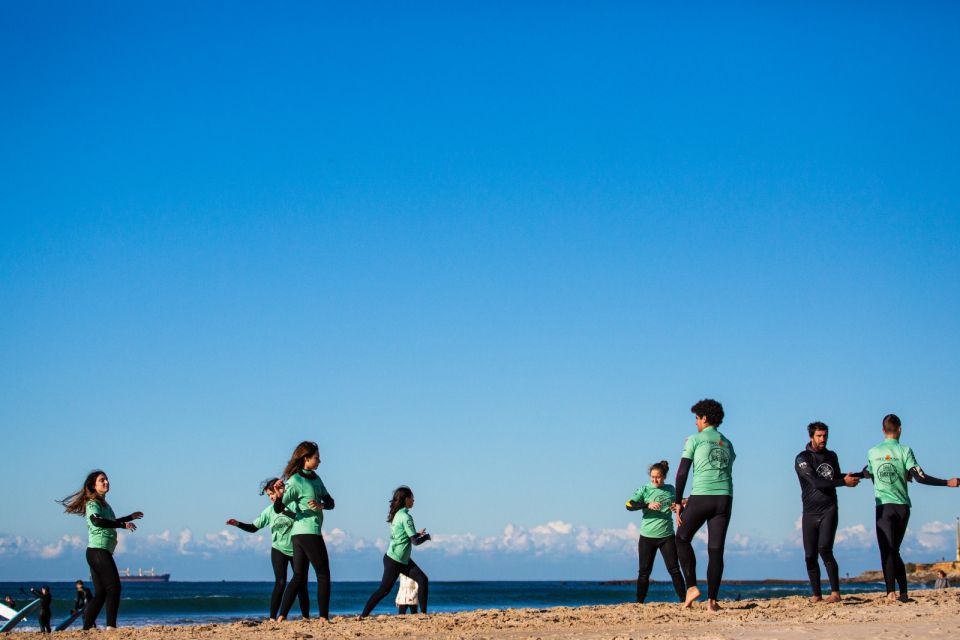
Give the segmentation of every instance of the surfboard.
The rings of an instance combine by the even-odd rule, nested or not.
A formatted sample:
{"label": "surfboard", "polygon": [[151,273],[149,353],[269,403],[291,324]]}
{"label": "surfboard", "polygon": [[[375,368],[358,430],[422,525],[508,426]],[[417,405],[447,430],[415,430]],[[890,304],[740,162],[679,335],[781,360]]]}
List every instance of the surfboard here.
{"label": "surfboard", "polygon": [[8,620],[16,615],[17,611],[4,604],[0,603],[0,617]]}
{"label": "surfboard", "polygon": [[79,609],[76,613],[72,614],[57,625],[53,630],[58,632],[63,631],[70,627],[83,613],[83,609]]}
{"label": "surfboard", "polygon": [[40,598],[35,600],[23,607],[19,611],[0,627],[0,633],[11,631],[18,624],[33,613],[40,607],[41,602]]}

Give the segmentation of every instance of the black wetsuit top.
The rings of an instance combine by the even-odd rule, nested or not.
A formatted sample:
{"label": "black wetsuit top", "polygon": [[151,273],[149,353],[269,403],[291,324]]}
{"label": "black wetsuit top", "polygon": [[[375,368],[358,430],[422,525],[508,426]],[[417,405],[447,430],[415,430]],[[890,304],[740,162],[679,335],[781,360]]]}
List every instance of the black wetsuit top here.
{"label": "black wetsuit top", "polygon": [[844,476],[841,471],[837,456],[834,452],[826,449],[820,452],[814,452],[809,443],[803,452],[797,455],[795,462],[795,469],[801,486],[803,509],[803,514],[819,514],[837,506],[837,499],[836,488],[844,485]]}
{"label": "black wetsuit top", "polygon": [[40,616],[45,614],[49,616],[51,612],[52,597],[52,593],[49,592],[45,594],[40,590],[31,587],[30,592],[38,598],[41,602],[39,610]]}
{"label": "black wetsuit top", "polygon": [[82,589],[77,591],[76,599],[74,605],[74,611],[82,610],[86,603],[92,600],[92,593],[90,589],[83,585]]}

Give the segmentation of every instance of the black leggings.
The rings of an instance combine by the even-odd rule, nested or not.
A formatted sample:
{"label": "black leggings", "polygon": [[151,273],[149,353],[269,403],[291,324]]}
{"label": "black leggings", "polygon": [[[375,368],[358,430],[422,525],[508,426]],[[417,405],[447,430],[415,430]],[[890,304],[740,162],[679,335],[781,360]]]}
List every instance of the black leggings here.
{"label": "black leggings", "polygon": [[678,556],[688,588],[697,586],[696,569],[696,559],[692,546],[692,538],[706,521],[708,528],[708,566],[707,571],[708,599],[717,600],[724,567],[723,555],[726,535],[732,511],[732,496],[718,495],[694,495],[689,497],[687,504],[681,515],[682,524],[677,528],[676,539]]}
{"label": "black leggings", "polygon": [[83,629],[88,630],[94,626],[96,619],[102,609],[106,604],[106,627],[117,627],[117,615],[120,601],[121,585],[119,574],[111,552],[104,549],[92,548],[87,548],[86,555],[94,587],[94,596],[84,607],[83,620]]}
{"label": "black leggings", "polygon": [[52,630],[50,625],[51,617],[51,613],[50,609],[45,611],[41,611],[39,616],[40,633],[51,633]]}
{"label": "black leggings", "polygon": [[318,581],[317,592],[319,614],[321,618],[329,619],[330,585],[330,574],[327,550],[322,535],[316,534],[298,534],[291,537],[294,552],[293,559],[293,576],[284,593],[279,615],[286,617],[293,603],[301,589],[306,589],[310,564],[314,568]]}
{"label": "black leggings", "polygon": [[832,507],[820,514],[802,514],[802,536],[805,555],[806,568],[814,596],[822,598],[821,576],[818,558],[818,552],[824,563],[832,592],[838,593],[840,589],[838,565],[833,554],[833,546],[838,523],[838,513],[836,507]]}
{"label": "black leggings", "polygon": [[[274,586],[271,598],[270,613],[270,619],[276,619],[287,582],[287,566],[292,563],[292,557],[274,548],[271,548],[271,560],[275,578]],[[305,619],[309,618],[310,606],[307,582],[303,582],[298,593],[302,617]]]}
{"label": "black leggings", "polygon": [[405,575],[415,581],[418,586],[418,600],[421,613],[427,613],[428,591],[429,580],[425,573],[420,569],[412,559],[406,564],[399,563],[385,554],[383,560],[384,569],[381,583],[377,590],[371,595],[366,604],[361,615],[363,617],[367,617],[380,601],[389,594],[400,575]]}
{"label": "black leggings", "polygon": [[876,533],[881,556],[883,574],[887,593],[893,593],[898,584],[901,595],[907,595],[907,583],[905,567],[900,554],[900,547],[905,535],[910,515],[910,507],[906,505],[892,504],[884,504],[876,507]]}
{"label": "black leggings", "polygon": [[657,550],[659,550],[672,580],[675,590],[680,601],[685,600],[685,583],[679,567],[676,544],[674,535],[661,538],[651,538],[640,536],[638,544],[639,568],[637,583],[636,601],[642,604],[645,600],[649,585],[649,578]]}

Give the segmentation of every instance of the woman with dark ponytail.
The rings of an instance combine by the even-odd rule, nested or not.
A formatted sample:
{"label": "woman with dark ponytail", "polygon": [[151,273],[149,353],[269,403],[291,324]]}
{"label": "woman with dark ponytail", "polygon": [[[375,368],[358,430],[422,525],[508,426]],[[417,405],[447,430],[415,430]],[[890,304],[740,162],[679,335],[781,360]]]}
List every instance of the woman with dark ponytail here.
{"label": "woman with dark ponytail", "polygon": [[360,617],[366,618],[380,601],[389,594],[400,575],[405,575],[415,581],[418,587],[417,595],[421,613],[427,613],[429,579],[410,557],[412,545],[419,545],[431,538],[424,528],[417,533],[409,511],[414,506],[414,495],[409,487],[401,486],[394,491],[390,504],[387,521],[391,526],[391,541],[383,560],[384,569],[381,584],[368,600]]}
{"label": "woman with dark ponytail", "polygon": [[294,521],[291,530],[291,541],[293,549],[293,576],[284,594],[277,621],[284,621],[300,590],[307,584],[310,564],[315,569],[318,584],[317,591],[320,618],[329,619],[330,585],[330,575],[328,554],[321,531],[325,510],[332,510],[336,503],[315,471],[320,463],[319,449],[317,443],[305,440],[296,447],[289,460],[283,474],[287,481],[285,487],[283,481],[274,482],[274,491],[279,494],[274,503],[274,511],[279,514],[289,508],[294,514]]}
{"label": "woman with dark ponytail", "polygon": [[649,466],[650,482],[637,490],[626,504],[626,509],[632,511],[643,510],[643,517],[638,545],[639,567],[637,583],[636,602],[644,603],[648,591],[650,574],[656,553],[659,549],[672,580],[678,599],[684,601],[686,593],[686,586],[679,566],[671,512],[676,500],[675,487],[664,483],[669,469],[668,461],[661,461]]}
{"label": "woman with dark ponytail", "polygon": [[132,531],[137,528],[132,521],[143,517],[143,513],[138,511],[121,518],[116,517],[111,507],[106,501],[106,495],[110,489],[109,479],[103,470],[96,470],[89,473],[81,489],[58,502],[63,505],[66,513],[84,516],[88,527],[88,544],[86,556],[94,586],[94,598],[84,606],[83,630],[92,628],[102,608],[106,605],[106,629],[116,628],[121,589],[119,574],[113,556],[117,543],[117,529],[122,528]]}
{"label": "woman with dark ponytail", "polygon": [[[291,531],[296,513],[288,510],[278,513],[274,512],[273,504],[284,491],[283,485],[279,478],[270,478],[261,484],[260,495],[266,494],[271,504],[263,510],[253,523],[245,523],[232,518],[226,521],[227,525],[234,526],[249,533],[254,533],[263,527],[269,527],[271,532],[271,560],[275,577],[270,606],[270,620],[276,620],[287,582],[287,568],[293,559],[293,548],[291,538]],[[305,620],[309,618],[309,596],[306,582],[304,582],[298,593],[302,616]]]}

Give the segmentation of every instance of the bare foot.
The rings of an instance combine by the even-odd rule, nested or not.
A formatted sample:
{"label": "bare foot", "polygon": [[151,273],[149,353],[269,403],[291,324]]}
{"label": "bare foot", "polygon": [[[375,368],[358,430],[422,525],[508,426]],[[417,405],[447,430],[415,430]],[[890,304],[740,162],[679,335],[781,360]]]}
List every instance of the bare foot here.
{"label": "bare foot", "polygon": [[839,592],[832,592],[830,596],[824,602],[831,604],[840,602],[842,598]]}
{"label": "bare foot", "polygon": [[810,599],[811,603],[818,603],[822,601],[824,599],[820,596],[812,596]]}
{"label": "bare foot", "polygon": [[892,592],[888,592],[886,596],[888,602],[893,602],[897,601],[898,597],[896,593]]}
{"label": "bare foot", "polygon": [[276,622],[281,623],[285,621],[285,616],[284,616],[281,615],[276,618]]}
{"label": "bare foot", "polygon": [[685,601],[681,608],[690,608],[694,602],[702,595],[700,591],[696,585],[687,589]]}
{"label": "bare foot", "polygon": [[709,599],[707,609],[711,612],[715,613],[721,611],[721,608],[718,603],[716,599]]}

